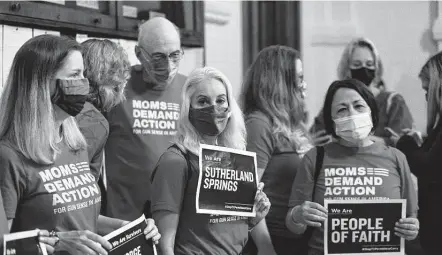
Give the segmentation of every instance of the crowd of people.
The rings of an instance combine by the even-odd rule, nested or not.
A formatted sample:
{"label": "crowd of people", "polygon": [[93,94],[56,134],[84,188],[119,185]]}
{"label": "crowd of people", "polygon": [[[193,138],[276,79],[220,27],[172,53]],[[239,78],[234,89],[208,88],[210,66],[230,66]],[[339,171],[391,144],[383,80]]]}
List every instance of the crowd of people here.
{"label": "crowd of people", "polygon": [[[438,171],[442,146],[442,87],[442,52],[432,56],[422,68],[419,76],[427,99],[427,135],[423,138],[421,132],[415,130],[412,116],[403,97],[399,93],[387,91],[383,79],[383,64],[374,43],[365,38],[354,39],[346,47],[338,64],[336,81],[331,81],[322,108],[312,127],[306,125],[306,92],[308,88],[303,73],[303,65],[300,52],[288,46],[272,45],[261,50],[245,74],[242,90],[238,102],[234,97],[229,79],[217,69],[210,67],[197,68],[187,77],[179,73],[179,66],[184,53],[176,26],[167,19],[156,17],[140,25],[135,53],[141,64],[131,66],[126,53],[120,46],[109,40],[90,39],[82,43],[63,36],[41,35],[28,40],[15,55],[0,101],[0,237],[7,233],[39,229],[39,240],[44,243],[49,254],[106,254],[113,247],[103,236],[120,228],[144,214],[148,220],[143,235],[154,242],[160,254],[169,255],[213,254],[308,255],[324,255],[324,223],[329,213],[323,199],[406,199],[406,216],[396,222],[394,235],[407,240],[407,254],[418,246],[419,254],[438,255],[438,214],[442,206],[438,199],[442,193],[442,173]],[[256,152],[259,183],[255,198],[256,217],[238,217],[226,222],[213,220],[222,215],[197,213],[195,204],[199,175],[200,143]],[[362,194],[353,190],[342,191],[339,185],[325,181],[334,174],[323,170],[331,167],[383,168],[385,173],[380,184],[370,193]]]}

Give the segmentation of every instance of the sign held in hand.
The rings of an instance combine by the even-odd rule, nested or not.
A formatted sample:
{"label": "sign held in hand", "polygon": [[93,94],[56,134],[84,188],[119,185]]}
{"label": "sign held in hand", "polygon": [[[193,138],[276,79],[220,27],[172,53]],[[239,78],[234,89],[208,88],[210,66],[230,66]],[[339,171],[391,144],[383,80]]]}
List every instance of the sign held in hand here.
{"label": "sign held in hand", "polygon": [[373,254],[404,255],[404,239],[395,235],[395,225],[401,218],[405,218],[405,210],[406,204],[404,199],[391,199],[389,200],[324,200],[324,205],[328,210],[328,216],[324,226],[324,254],[363,254],[368,255]]}
{"label": "sign held in hand", "polygon": [[107,253],[110,255],[156,255],[156,249],[151,239],[146,241],[144,231],[147,226],[146,220],[144,215],[135,220],[129,223],[121,228],[114,231],[104,237],[107,240],[112,244],[112,249]]}
{"label": "sign held in hand", "polygon": [[223,147],[201,144],[199,162],[199,177],[196,200],[196,205],[197,213],[239,216],[256,217],[256,211],[254,207],[254,201],[257,190],[258,181],[257,180],[256,153],[232,149]]}

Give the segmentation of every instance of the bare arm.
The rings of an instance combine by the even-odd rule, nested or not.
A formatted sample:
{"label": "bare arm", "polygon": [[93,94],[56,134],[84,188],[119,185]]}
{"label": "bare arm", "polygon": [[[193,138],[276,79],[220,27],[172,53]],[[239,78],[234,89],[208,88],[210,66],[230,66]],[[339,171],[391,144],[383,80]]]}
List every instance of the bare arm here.
{"label": "bare arm", "polygon": [[[248,116],[246,121],[247,137],[247,150],[252,151],[257,153],[257,158],[258,168],[257,166],[258,181],[261,181],[268,163],[270,160],[275,147],[270,122],[263,116],[258,115],[256,116]],[[265,254],[271,254],[274,249],[268,229],[264,219],[255,226],[251,232],[252,238],[259,251],[265,251]]]}
{"label": "bare arm", "polygon": [[276,254],[271,239],[266,223],[265,219],[263,219],[252,229],[251,234],[252,238],[254,241],[256,245],[259,252],[263,254]]}
{"label": "bare arm", "polygon": [[155,221],[162,236],[159,242],[160,255],[174,255],[175,238],[178,224],[179,220],[179,214],[170,211],[162,210],[153,213],[153,217]]}
{"label": "bare arm", "polygon": [[266,169],[262,168],[257,167],[258,181],[261,181],[263,175],[265,170]]}
{"label": "bare arm", "polygon": [[13,219],[9,219],[8,222],[8,227],[9,233],[11,230],[11,228],[13,223]]}

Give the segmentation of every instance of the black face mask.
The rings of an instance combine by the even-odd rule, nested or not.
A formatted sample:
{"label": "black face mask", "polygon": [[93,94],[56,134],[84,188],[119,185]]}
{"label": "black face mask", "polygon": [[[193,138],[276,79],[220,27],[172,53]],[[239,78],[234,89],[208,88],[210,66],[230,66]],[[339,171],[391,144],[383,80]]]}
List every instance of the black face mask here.
{"label": "black face mask", "polygon": [[208,106],[210,107],[200,108],[201,109],[190,108],[189,113],[189,119],[192,124],[196,129],[199,132],[205,135],[212,136],[216,136],[220,134],[225,128],[228,122],[229,116],[229,108],[222,107]]}
{"label": "black face mask", "polygon": [[89,93],[89,84],[88,79],[84,78],[85,79],[73,79],[75,80],[57,79],[56,82],[56,86],[54,95],[51,98],[52,103],[58,106],[63,110],[70,115],[75,117],[79,113],[81,112],[83,108]]}
{"label": "black face mask", "polygon": [[350,69],[352,78],[356,79],[362,82],[368,86],[370,85],[373,80],[375,76],[375,70],[373,69],[369,69],[365,67],[360,67],[362,68],[354,69]]}

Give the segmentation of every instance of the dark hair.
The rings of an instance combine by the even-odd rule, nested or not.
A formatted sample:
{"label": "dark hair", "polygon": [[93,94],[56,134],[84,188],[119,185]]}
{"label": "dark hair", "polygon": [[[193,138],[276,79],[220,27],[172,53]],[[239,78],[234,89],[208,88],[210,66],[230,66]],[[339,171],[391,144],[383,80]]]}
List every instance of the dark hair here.
{"label": "dark hair", "polygon": [[341,88],[346,88],[355,90],[364,100],[370,108],[373,125],[373,130],[377,127],[378,123],[378,110],[376,102],[374,96],[365,84],[358,80],[354,79],[348,79],[346,80],[338,80],[333,82],[328,89],[325,98],[323,109],[323,114],[325,129],[327,133],[331,134],[335,137],[337,137],[334,127],[334,122],[332,118],[332,103],[335,95],[337,91]]}
{"label": "dark hair", "polygon": [[427,133],[430,133],[434,128],[437,120],[437,116],[441,113],[440,106],[439,106],[441,101],[440,97],[440,93],[442,81],[442,51],[429,58],[429,59],[424,65],[421,70],[419,74],[419,78],[426,80],[428,83],[427,96],[428,94],[427,103]]}
{"label": "dark hair", "polygon": [[296,60],[300,59],[300,55],[298,51],[288,46],[276,45],[266,47],[260,51],[258,55],[248,70],[244,81],[241,96],[241,105],[245,114],[249,114],[254,111],[259,111],[265,114],[272,122],[272,129],[279,140],[281,139],[291,141],[293,136],[292,132],[301,125],[304,118],[304,113],[300,85],[298,81],[296,66]]}

